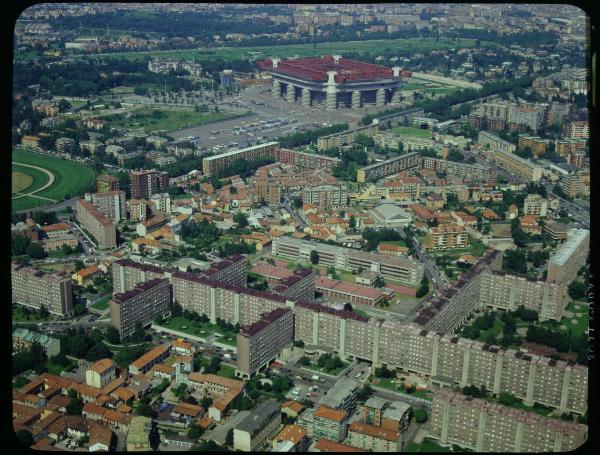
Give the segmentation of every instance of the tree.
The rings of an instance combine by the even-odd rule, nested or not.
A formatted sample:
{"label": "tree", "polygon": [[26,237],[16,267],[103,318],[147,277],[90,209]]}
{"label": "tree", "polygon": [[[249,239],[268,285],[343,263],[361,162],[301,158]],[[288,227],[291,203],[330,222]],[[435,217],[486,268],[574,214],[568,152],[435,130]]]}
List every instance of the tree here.
{"label": "tree", "polygon": [[47,255],[42,246],[38,243],[31,243],[26,249],[26,254],[32,258],[33,259],[41,259],[46,257]]}
{"label": "tree", "polygon": [[147,403],[140,401],[136,407],[135,410],[137,414],[143,416],[148,417],[152,417],[152,416],[154,412],[153,408]]}
{"label": "tree", "polygon": [[182,307],[177,302],[173,302],[172,306],[171,307],[171,316],[174,317],[180,317],[182,314]]}
{"label": "tree", "polygon": [[580,281],[576,280],[569,284],[568,289],[569,296],[575,300],[585,299],[587,291],[587,287],[585,283]]}
{"label": "tree", "polygon": [[356,227],[356,219],[354,215],[351,215],[349,219],[349,228],[351,229],[355,229]]}
{"label": "tree", "polygon": [[191,439],[196,440],[201,436],[200,428],[196,425],[192,424],[189,428],[187,432],[187,438]]}
{"label": "tree", "polygon": [[34,443],[34,439],[32,435],[28,430],[24,429],[20,429],[15,433],[20,442],[27,447],[31,447]]}
{"label": "tree", "polygon": [[69,395],[70,401],[66,408],[67,415],[81,415],[82,409],[84,404],[82,398],[78,396],[76,392],[73,389],[69,390]]}
{"label": "tree", "polygon": [[47,305],[42,304],[39,309],[38,312],[39,317],[42,319],[46,319],[50,314],[46,306]]}
{"label": "tree", "polygon": [[352,304],[348,302],[344,304],[344,310],[349,311],[353,311],[353,309]]}
{"label": "tree", "polygon": [[104,334],[104,338],[105,337],[107,342],[111,344],[118,344],[120,341],[120,335],[118,330],[117,328],[111,325],[106,330]]}
{"label": "tree", "polygon": [[85,356],[85,359],[89,361],[94,362],[104,358],[109,358],[113,356],[112,352],[105,344],[101,342],[97,342],[97,343],[93,345],[91,349],[89,350]]}
{"label": "tree", "polygon": [[303,202],[302,198],[298,197],[294,197],[293,200],[294,205],[296,208],[300,208],[303,206]]}
{"label": "tree", "polygon": [[298,364],[305,366],[310,365],[311,363],[310,359],[306,356],[302,356],[298,361]]}
{"label": "tree", "polygon": [[233,428],[230,428],[227,433],[226,436],[225,440],[225,444],[230,447],[233,445],[234,435],[234,433]]}
{"label": "tree", "polygon": [[369,384],[365,384],[360,390],[357,397],[358,401],[363,402],[364,402],[369,399],[373,392],[373,390]]}
{"label": "tree", "polygon": [[416,423],[424,423],[428,420],[428,416],[426,411],[423,409],[415,409],[414,414],[414,418]]}
{"label": "tree", "polygon": [[206,396],[202,398],[200,402],[202,407],[206,409],[207,409],[212,405],[213,401],[213,400],[210,396]]}
{"label": "tree", "polygon": [[375,280],[373,284],[374,287],[376,288],[380,288],[385,286],[385,282],[384,278],[380,275],[378,275]]}
{"label": "tree", "polygon": [[319,261],[319,255],[317,251],[315,250],[311,250],[310,256],[310,260],[312,264],[317,264]]}
{"label": "tree", "polygon": [[416,293],[416,297],[418,298],[422,297],[428,293],[429,291],[429,283],[426,277],[424,276],[421,281],[420,286],[417,290]]}
{"label": "tree", "polygon": [[239,228],[243,228],[247,226],[248,226],[248,217],[245,213],[241,212],[234,213],[233,220],[236,224],[237,223]]}
{"label": "tree", "polygon": [[131,341],[135,343],[138,343],[144,340],[145,336],[145,332],[142,324],[139,320],[135,322],[133,334],[132,332],[131,337]]}

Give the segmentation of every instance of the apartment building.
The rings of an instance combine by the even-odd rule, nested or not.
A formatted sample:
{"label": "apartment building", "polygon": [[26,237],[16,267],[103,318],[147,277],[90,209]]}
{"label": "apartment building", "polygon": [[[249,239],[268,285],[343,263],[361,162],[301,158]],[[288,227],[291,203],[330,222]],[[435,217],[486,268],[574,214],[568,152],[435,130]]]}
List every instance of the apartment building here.
{"label": "apartment building", "polygon": [[408,403],[401,401],[395,401],[389,402],[378,397],[370,397],[363,406],[363,419],[364,423],[387,429],[396,432],[401,433],[407,430],[410,424],[412,416],[412,408]]}
{"label": "apartment building", "polygon": [[532,280],[508,274],[498,271],[482,272],[480,280],[481,285],[480,292],[480,306],[509,311],[515,311],[520,304],[526,308],[537,312],[541,321],[550,320],[560,320],[564,313],[564,309],[567,303],[566,287],[554,283],[538,280]]}
{"label": "apartment building", "polygon": [[432,412],[430,426],[430,437],[439,440],[442,445],[456,444],[462,447],[478,452],[566,452],[574,450],[583,444],[587,438],[587,426],[536,414],[475,398],[469,397],[447,390],[440,390],[435,393],[432,403]]}
{"label": "apartment building", "polygon": [[477,143],[490,150],[494,152],[502,152],[513,153],[516,149],[515,145],[509,142],[504,140],[497,136],[485,131],[480,131],[478,134],[478,141]]}
{"label": "apartment building", "polygon": [[116,372],[115,365],[112,360],[105,358],[100,360],[99,360],[86,369],[86,384],[91,387],[102,388],[111,382],[116,378]]}
{"label": "apartment building", "polygon": [[60,340],[41,333],[35,332],[25,328],[19,327],[12,332],[12,350],[15,352],[20,352],[24,350],[29,350],[34,342],[40,343],[48,357],[54,356],[60,354]]}
{"label": "apartment building", "polygon": [[377,194],[388,199],[399,200],[412,200],[419,199],[421,194],[421,184],[419,178],[407,176],[397,180],[391,180],[383,182],[383,186],[377,186]]}
{"label": "apartment building", "polygon": [[558,155],[562,158],[568,160],[569,156],[578,151],[584,151],[588,140],[582,139],[564,139],[555,141],[555,150]]}
{"label": "apartment building", "polygon": [[284,297],[289,300],[296,301],[301,300],[312,301],[315,297],[315,273],[309,269],[295,270],[291,275],[280,279],[277,284],[273,286],[272,291]]}
{"label": "apartment building", "polygon": [[142,199],[131,199],[127,201],[129,207],[130,217],[131,221],[138,222],[147,221],[147,204],[146,200]]}
{"label": "apartment building", "polygon": [[530,105],[523,105],[511,104],[509,108],[508,117],[509,122],[524,124],[532,129],[535,133],[545,124],[546,112],[548,108],[548,104]]}
{"label": "apartment building", "polygon": [[572,139],[589,139],[589,122],[584,120],[585,121],[573,121],[564,126],[564,134],[565,138]]}
{"label": "apartment building", "polygon": [[161,363],[168,358],[171,352],[171,344],[161,344],[156,346],[131,363],[128,370],[130,374],[135,375],[139,373],[147,373],[155,365]]}
{"label": "apartment building", "polygon": [[571,197],[575,197],[581,194],[585,195],[589,195],[590,191],[589,178],[589,171],[585,172],[581,171],[576,171],[570,173],[562,178],[559,183],[560,188],[564,191],[567,196]]}
{"label": "apartment building", "polygon": [[544,224],[543,231],[549,236],[551,240],[556,241],[562,241],[568,239],[569,226],[566,224],[560,223],[553,221],[549,220]]}
{"label": "apartment building", "polygon": [[111,324],[116,327],[119,331],[121,338],[128,336],[135,330],[135,323],[139,321],[144,326],[151,324],[154,319],[158,316],[165,316],[170,312],[171,292],[169,280],[157,278],[146,282],[138,284],[136,287],[123,293],[114,295],[110,302]]}
{"label": "apartment building", "polygon": [[480,164],[471,164],[461,163],[440,159],[429,157],[421,157],[421,162],[420,167],[424,169],[432,169],[438,172],[445,172],[449,176],[466,179],[464,180],[472,183],[477,182],[487,182],[495,179],[496,175],[494,170]]}
{"label": "apartment building", "polygon": [[356,407],[360,383],[356,380],[352,378],[341,378],[336,383],[335,387],[328,390],[328,392],[318,401],[319,405],[342,411],[349,415],[351,415]]}
{"label": "apartment building", "polygon": [[219,317],[233,324],[251,324],[261,319],[263,313],[285,306],[287,299],[277,294],[266,291],[258,291],[240,286],[235,286],[205,278],[197,274],[191,274],[186,272],[176,271],[171,275],[171,281],[173,288],[173,300],[178,302],[185,309],[208,315],[214,324]]}
{"label": "apartment building", "polygon": [[145,170],[141,171],[135,171],[130,174],[131,186],[131,198],[138,199],[149,199],[151,195],[160,192],[164,192],[169,190],[169,175],[165,172],[153,170]]}
{"label": "apartment building", "polygon": [[209,417],[216,421],[221,421],[224,417],[230,407],[242,394],[244,390],[244,382],[211,374],[189,373],[186,377],[181,374],[181,370],[179,364],[175,364],[176,370],[176,382],[180,383],[183,382],[187,384],[196,395],[198,397],[210,396],[214,400],[208,411]]}
{"label": "apartment building", "polygon": [[352,422],[348,427],[348,444],[366,451],[381,452],[400,452],[402,447],[402,441],[401,434],[396,431],[364,423],[360,422]]}
{"label": "apartment building", "polygon": [[[343,441],[347,437],[348,419],[348,415],[345,411],[337,410],[325,405],[320,405],[312,415],[313,419],[312,428],[309,432],[314,440],[325,439],[331,440],[337,442]],[[302,423],[298,423],[302,426]]]}
{"label": "apartment building", "polygon": [[20,143],[23,148],[30,149],[35,149],[39,148],[39,137],[35,136],[28,135],[24,135],[21,139],[21,143]]}
{"label": "apartment building", "polygon": [[274,159],[278,162],[286,164],[290,164],[298,167],[322,171],[328,174],[332,174],[334,169],[341,161],[339,158],[331,157],[323,155],[308,153],[282,148],[275,148],[270,152]]}
{"label": "apartment building", "polygon": [[97,193],[85,193],[85,200],[92,203],[95,208],[110,220],[116,223],[127,219],[127,212],[125,192],[120,190],[116,190],[112,191],[108,191]]}
{"label": "apartment building", "polygon": [[358,170],[357,175],[357,182],[362,183],[373,181],[383,177],[397,173],[404,170],[414,168],[420,166],[420,154],[417,152],[411,152],[391,158],[387,160],[366,166]]}
{"label": "apartment building", "polygon": [[523,211],[524,215],[534,215],[538,217],[546,217],[548,208],[548,201],[540,195],[536,193],[531,193],[533,194],[528,194],[524,200],[524,206]]}
{"label": "apartment building", "polygon": [[112,191],[119,191],[119,179],[111,175],[105,174],[97,177],[97,192],[102,193]]}
{"label": "apartment building", "polygon": [[72,138],[62,137],[61,137],[56,140],[55,144],[55,148],[58,153],[73,153],[75,149],[75,142]]}
{"label": "apartment building", "polygon": [[432,227],[430,232],[427,237],[424,244],[424,248],[430,250],[441,250],[460,249],[467,248],[469,244],[469,237],[465,227],[454,224]]}
{"label": "apartment building", "polygon": [[109,219],[90,202],[84,199],[80,199],[77,203],[77,221],[93,236],[97,243],[99,248],[113,248],[117,246],[116,229],[115,224]]}
{"label": "apartment building", "polygon": [[551,140],[546,139],[536,136],[524,135],[520,135],[518,141],[518,148],[523,149],[529,147],[535,156],[539,156],[545,153]]}
{"label": "apartment building", "polygon": [[234,427],[233,436],[234,434],[234,441],[233,446],[235,450],[250,452],[251,451],[257,451],[261,448],[263,444],[267,443],[270,436],[274,434],[281,422],[281,414],[277,400],[268,400],[261,403],[253,410],[251,414]]}
{"label": "apartment building", "polygon": [[488,250],[483,258],[478,261],[472,268],[462,274],[458,282],[429,300],[426,306],[419,311],[414,321],[429,330],[434,330],[440,333],[450,333],[463,324],[466,319],[478,307],[479,299],[481,273],[487,270],[500,270],[502,262],[502,253],[497,250]]}
{"label": "apartment building", "polygon": [[497,118],[507,120],[509,111],[509,103],[500,103],[488,102],[484,103],[477,107],[477,112],[486,117],[493,118]]}
{"label": "apartment building", "polygon": [[293,311],[288,308],[276,308],[268,313],[264,314],[260,320],[248,326],[243,326],[237,336],[237,367],[235,373],[237,377],[250,378],[263,367],[267,367],[272,360],[276,359],[283,349],[293,344],[294,338],[294,320]]}
{"label": "apartment building", "polygon": [[212,280],[226,283],[235,286],[246,286],[247,282],[247,272],[248,264],[246,258],[240,254],[236,254],[219,261],[212,264],[210,268],[202,272],[204,276]]}
{"label": "apartment building", "polygon": [[139,284],[156,279],[169,278],[175,269],[159,267],[151,264],[137,262],[130,259],[120,259],[112,263],[113,291],[113,295],[124,293],[133,289]]}
{"label": "apartment building", "polygon": [[347,206],[348,202],[348,190],[346,184],[341,184],[337,185],[330,185],[308,186],[303,189],[302,194],[302,199],[305,204],[310,204],[319,207],[340,207]]}
{"label": "apartment building", "polygon": [[568,233],[568,238],[556,251],[549,259],[547,281],[550,283],[562,284],[567,285],[575,279],[579,270],[586,263],[590,250],[590,231],[585,229],[576,229]]}
{"label": "apartment building", "polygon": [[202,162],[202,170],[204,175],[211,175],[217,173],[221,170],[226,168],[234,162],[241,159],[249,160],[253,160],[272,156],[275,150],[279,148],[279,142],[269,142],[267,143],[253,146],[241,149],[234,150],[229,152],[204,158]]}
{"label": "apartment building", "polygon": [[316,251],[319,257],[319,264],[333,267],[344,270],[356,270],[360,268],[379,273],[386,279],[409,286],[417,286],[423,277],[424,265],[407,257],[393,256],[362,252],[326,244],[301,240],[290,237],[276,237],[272,243],[272,254],[310,264],[310,255],[312,250]]}
{"label": "apartment building", "polygon": [[542,167],[533,163],[529,160],[520,157],[511,152],[500,151],[498,150],[493,154],[492,159],[494,161],[503,168],[508,171],[526,179],[531,182],[540,182],[542,175]]}
{"label": "apartment building", "polygon": [[153,212],[171,213],[171,201],[170,196],[168,192],[162,193],[156,193],[151,195],[147,201]]}
{"label": "apartment building", "polygon": [[376,119],[372,124],[351,129],[337,133],[319,137],[317,140],[317,149],[320,151],[331,149],[339,148],[343,146],[353,144],[357,136],[362,134],[371,137],[378,132],[378,122]]}
{"label": "apartment building", "polygon": [[57,315],[62,317],[72,313],[73,309],[73,299],[72,282],[70,278],[56,273],[46,273],[31,267],[23,266],[15,263],[11,263],[11,275],[12,301],[36,310],[39,310],[43,305],[52,314]]}

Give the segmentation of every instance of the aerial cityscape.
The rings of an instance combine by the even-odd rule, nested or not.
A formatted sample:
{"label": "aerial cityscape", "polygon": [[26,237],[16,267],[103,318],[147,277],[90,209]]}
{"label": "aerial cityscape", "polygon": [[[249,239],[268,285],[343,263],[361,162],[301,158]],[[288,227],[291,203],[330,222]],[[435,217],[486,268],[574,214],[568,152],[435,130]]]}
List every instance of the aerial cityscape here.
{"label": "aerial cityscape", "polygon": [[12,421],[15,440],[34,450],[87,451],[402,452],[568,452],[588,441],[588,366],[591,342],[589,101],[591,86],[588,15],[576,6],[555,4],[427,4],[41,3],[25,9],[15,22],[13,47],[11,225],[12,353]]}

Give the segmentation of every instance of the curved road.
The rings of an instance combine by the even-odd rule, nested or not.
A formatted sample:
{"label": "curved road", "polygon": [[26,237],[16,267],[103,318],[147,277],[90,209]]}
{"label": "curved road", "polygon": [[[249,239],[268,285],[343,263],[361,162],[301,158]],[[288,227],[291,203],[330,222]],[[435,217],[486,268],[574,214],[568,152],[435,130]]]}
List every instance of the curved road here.
{"label": "curved road", "polygon": [[12,161],[12,163],[21,166],[36,169],[45,173],[48,175],[48,182],[43,186],[36,190],[29,193],[14,193],[18,195],[11,199],[17,199],[22,197],[29,196],[36,197],[56,202],[56,200],[48,198],[41,197],[39,196],[35,196],[35,193],[41,192],[49,187],[54,183],[55,179],[55,175],[46,169],[36,166]]}

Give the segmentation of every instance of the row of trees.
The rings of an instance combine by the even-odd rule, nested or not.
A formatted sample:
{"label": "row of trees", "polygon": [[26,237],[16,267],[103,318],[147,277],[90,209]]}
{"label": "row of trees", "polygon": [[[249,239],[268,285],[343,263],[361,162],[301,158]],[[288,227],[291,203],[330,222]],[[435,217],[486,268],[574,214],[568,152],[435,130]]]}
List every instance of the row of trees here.
{"label": "row of trees", "polygon": [[312,130],[290,134],[282,136],[276,140],[280,143],[282,147],[296,147],[316,142],[319,137],[344,131],[348,129],[348,123],[336,124],[326,127],[319,128]]}

